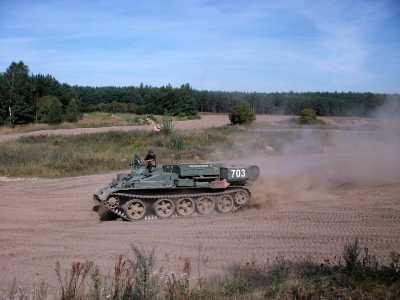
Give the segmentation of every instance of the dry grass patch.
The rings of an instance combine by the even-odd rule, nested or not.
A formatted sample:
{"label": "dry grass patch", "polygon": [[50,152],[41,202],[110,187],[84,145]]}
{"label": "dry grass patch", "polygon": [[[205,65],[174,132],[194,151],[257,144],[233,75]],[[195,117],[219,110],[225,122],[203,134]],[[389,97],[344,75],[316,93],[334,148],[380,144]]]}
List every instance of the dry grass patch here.
{"label": "dry grass patch", "polygon": [[7,176],[31,176],[56,177],[92,174],[107,171],[126,169],[131,161],[134,153],[144,156],[148,149],[152,148],[157,154],[160,162],[195,161],[206,159],[211,147],[218,143],[223,143],[227,141],[228,132],[233,129],[229,129],[183,132],[175,131],[169,135],[157,134],[143,131],[127,132],[112,132],[70,136],[44,136],[26,137],[0,145],[0,175]]}

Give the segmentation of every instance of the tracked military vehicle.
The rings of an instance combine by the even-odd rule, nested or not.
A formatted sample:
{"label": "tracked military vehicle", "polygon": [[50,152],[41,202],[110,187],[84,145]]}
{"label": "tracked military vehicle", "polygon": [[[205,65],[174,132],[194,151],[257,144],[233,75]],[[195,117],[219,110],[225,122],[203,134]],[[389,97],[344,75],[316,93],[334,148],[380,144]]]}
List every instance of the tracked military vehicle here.
{"label": "tracked military vehicle", "polygon": [[221,213],[227,213],[248,205],[251,197],[251,193],[248,187],[250,181],[254,181],[260,175],[258,166],[243,167],[233,166],[228,167],[222,164],[206,163],[180,164],[170,164],[148,169],[141,160],[135,159],[131,172],[127,174],[120,174],[109,184],[94,194],[94,199],[105,211],[110,212],[128,221],[136,221],[145,218],[167,218],[174,216],[206,215],[215,211]]}

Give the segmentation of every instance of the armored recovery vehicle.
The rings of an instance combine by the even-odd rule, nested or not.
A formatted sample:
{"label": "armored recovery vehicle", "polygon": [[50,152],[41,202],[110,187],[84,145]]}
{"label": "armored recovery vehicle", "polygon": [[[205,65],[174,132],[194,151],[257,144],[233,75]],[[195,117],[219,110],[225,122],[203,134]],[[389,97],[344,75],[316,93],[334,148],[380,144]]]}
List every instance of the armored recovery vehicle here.
{"label": "armored recovery vehicle", "polygon": [[168,218],[174,215],[183,216],[189,216],[195,214],[206,215],[216,211],[220,213],[227,213],[247,205],[251,197],[251,193],[248,187],[250,181],[254,181],[259,176],[259,170],[258,166],[241,167],[233,166],[229,167],[222,164],[206,163],[180,164],[172,164],[160,166],[150,170],[144,166],[142,161],[135,159],[131,172],[127,174],[120,174],[108,185],[102,188],[94,194],[94,200],[107,212],[111,212],[125,220],[132,221],[140,220],[149,216],[161,218]]}

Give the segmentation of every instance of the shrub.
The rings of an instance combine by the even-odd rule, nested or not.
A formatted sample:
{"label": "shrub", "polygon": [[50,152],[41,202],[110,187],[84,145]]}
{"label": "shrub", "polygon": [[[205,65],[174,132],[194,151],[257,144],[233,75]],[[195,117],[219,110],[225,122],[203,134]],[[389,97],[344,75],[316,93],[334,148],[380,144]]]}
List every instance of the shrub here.
{"label": "shrub", "polygon": [[80,114],[76,100],[73,97],[69,102],[66,109],[65,117],[66,121],[71,122],[76,122],[79,120]]}
{"label": "shrub", "polygon": [[162,120],[161,128],[160,132],[167,135],[170,134],[174,132],[174,128],[173,124],[172,117],[164,117]]}
{"label": "shrub", "polygon": [[127,120],[129,124],[140,125],[149,125],[149,122],[147,118],[145,117],[137,116],[132,117],[134,118],[130,118]]}
{"label": "shrub", "polygon": [[231,114],[230,112],[229,117],[231,124],[235,125],[236,124],[245,124],[253,122],[255,119],[255,114],[251,109],[248,103],[240,103],[235,105],[232,109]]}
{"label": "shrub", "polygon": [[345,245],[343,252],[343,258],[345,262],[345,266],[346,270],[350,273],[355,273],[361,266],[360,256],[361,254],[361,248],[360,248],[358,239],[355,239],[354,242],[349,243]]}
{"label": "shrub", "polygon": [[[210,278],[206,280],[199,275],[197,284],[191,279],[191,264],[189,259],[185,260],[182,273],[165,273],[162,268],[158,271],[155,270],[155,251],[145,251],[132,246],[133,257],[118,256],[113,271],[106,274],[101,274],[99,267],[91,262],[74,262],[70,270],[63,272],[58,262],[55,269],[59,283],[58,292],[60,300],[74,300],[93,299],[104,300],[141,299],[145,300],[156,299],[175,299],[179,300],[202,299],[400,299],[400,253],[392,253],[389,264],[378,263],[373,269],[367,258],[371,257],[365,247],[363,254],[357,240],[345,245],[342,257],[345,261],[346,265],[325,259],[323,264],[311,260],[299,261],[289,261],[280,256],[270,264],[261,264],[254,261],[248,263],[233,265],[225,276]],[[42,300],[49,299],[46,284],[42,283],[31,291],[17,285],[16,279],[6,293],[0,289],[0,300],[11,299],[25,299]],[[358,274],[348,272],[348,268],[353,268],[355,265],[358,270]]]}
{"label": "shrub", "polygon": [[133,273],[134,283],[132,295],[133,295],[132,299],[144,299],[142,300],[152,299],[156,298],[159,292],[159,285],[157,276],[155,276],[154,268],[155,260],[155,251],[145,251],[138,248],[132,245],[131,248],[134,254],[134,259],[130,261],[131,268],[133,269]]}
{"label": "shrub", "polygon": [[55,270],[60,287],[60,299],[65,300],[84,299],[85,291],[85,285],[86,279],[94,263],[88,262],[76,262],[72,263],[72,266],[70,272],[65,272],[65,276],[62,276],[61,271],[61,267],[59,262],[57,262]]}
{"label": "shrub", "polygon": [[310,108],[306,108],[302,110],[300,114],[300,120],[299,120],[301,124],[314,124],[318,122],[317,117],[316,111],[314,109]]}
{"label": "shrub", "polygon": [[147,118],[155,122],[157,122],[158,121],[156,117],[155,118],[154,114],[149,114],[148,113]]}
{"label": "shrub", "polygon": [[60,101],[57,97],[53,96],[46,96],[39,99],[38,109],[37,113],[37,117],[38,121],[45,123],[54,124],[61,123],[62,119],[62,105]]}
{"label": "shrub", "polygon": [[173,273],[169,276],[168,276],[166,281],[164,291],[165,289],[165,298],[173,300],[173,299],[182,300],[190,299],[192,291],[191,291],[189,279],[187,276],[182,276],[184,277],[180,278],[176,275]]}
{"label": "shrub", "polygon": [[166,146],[170,149],[180,151],[184,149],[185,145],[185,141],[183,137],[181,135],[177,134],[175,132],[170,135],[170,139],[168,145]]}

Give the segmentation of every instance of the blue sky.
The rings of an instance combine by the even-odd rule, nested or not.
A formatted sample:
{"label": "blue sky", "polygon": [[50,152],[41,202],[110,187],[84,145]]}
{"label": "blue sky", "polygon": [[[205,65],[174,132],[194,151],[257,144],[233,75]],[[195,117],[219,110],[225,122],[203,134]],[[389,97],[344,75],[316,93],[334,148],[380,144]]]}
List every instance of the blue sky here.
{"label": "blue sky", "polygon": [[0,0],[0,70],[4,71],[11,61],[23,60],[33,73],[50,73],[64,83],[98,86],[111,85],[137,85],[141,83],[159,86],[170,83],[175,86],[188,82],[197,89],[255,91],[351,91],[400,92],[400,0],[384,1],[241,1],[158,1],[110,0],[104,1]]}

